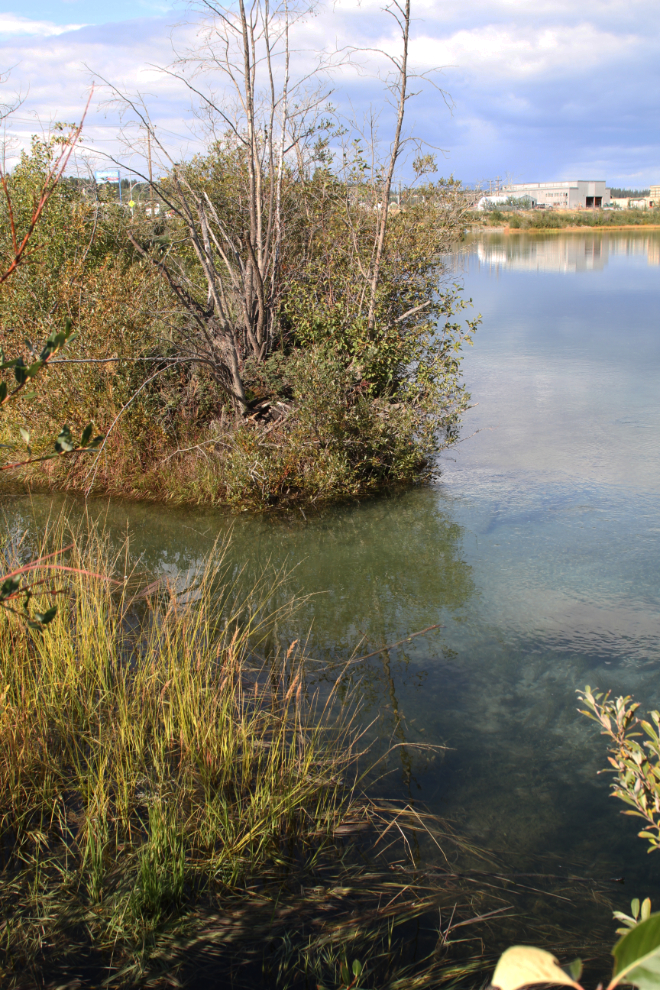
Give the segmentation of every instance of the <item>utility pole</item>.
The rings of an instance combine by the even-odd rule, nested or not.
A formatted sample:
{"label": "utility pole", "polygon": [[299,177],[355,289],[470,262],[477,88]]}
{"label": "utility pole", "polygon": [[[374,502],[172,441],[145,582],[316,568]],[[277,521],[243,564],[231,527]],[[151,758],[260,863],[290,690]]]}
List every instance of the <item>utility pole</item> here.
{"label": "utility pole", "polygon": [[149,180],[149,193],[150,215],[153,220],[154,214],[153,189],[152,161],[150,131],[149,125],[146,126],[147,134],[148,164]]}

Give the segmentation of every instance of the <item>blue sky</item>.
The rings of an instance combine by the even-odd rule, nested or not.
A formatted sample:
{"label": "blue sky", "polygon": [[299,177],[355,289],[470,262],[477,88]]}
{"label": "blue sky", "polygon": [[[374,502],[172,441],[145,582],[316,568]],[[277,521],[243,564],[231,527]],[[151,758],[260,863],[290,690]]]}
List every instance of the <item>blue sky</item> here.
{"label": "blue sky", "polygon": [[[451,113],[432,88],[425,89],[408,115],[418,135],[447,152],[440,169],[470,182],[508,176],[521,181],[563,178],[606,178],[611,185],[643,186],[660,182],[660,4],[655,0],[455,0],[413,0],[415,19],[412,58],[419,67],[444,66],[441,82],[454,101]],[[189,134],[190,110],[184,95],[150,68],[149,63],[166,63],[171,56],[170,34],[187,30],[174,26],[185,17],[185,7],[155,0],[116,0],[103,4],[89,0],[4,0],[0,15],[0,68],[13,70],[4,91],[20,91],[25,99],[12,127],[17,145],[26,141],[30,131],[58,119],[77,119],[91,76],[85,65],[121,85],[147,93],[155,118],[181,148],[193,148]],[[394,45],[390,27],[378,0],[339,0],[321,7],[301,31],[302,43],[310,48],[336,43]],[[340,78],[335,102],[365,109],[380,96],[375,81],[349,73]],[[98,149],[116,147],[116,120],[95,105],[88,119],[88,135]]]}

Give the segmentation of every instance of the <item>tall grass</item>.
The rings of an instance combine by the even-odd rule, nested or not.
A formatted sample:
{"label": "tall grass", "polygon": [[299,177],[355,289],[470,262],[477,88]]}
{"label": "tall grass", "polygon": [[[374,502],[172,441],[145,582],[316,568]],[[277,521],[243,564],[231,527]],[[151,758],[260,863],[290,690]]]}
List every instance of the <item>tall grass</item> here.
{"label": "tall grass", "polygon": [[[334,706],[333,691],[322,702],[306,695],[302,662],[295,646],[264,664],[254,653],[275,617],[264,617],[258,589],[242,596],[221,587],[219,565],[211,565],[185,588],[156,584],[135,594],[135,579],[107,579],[88,572],[117,573],[124,561],[112,562],[98,537],[84,546],[77,541],[68,554],[69,577],[56,620],[38,634],[10,617],[0,617],[0,832],[4,854],[5,910],[15,895],[57,890],[60,903],[86,910],[97,948],[123,943],[139,944],[196,895],[234,891],[291,855],[315,855],[351,810],[356,738],[347,709]],[[11,919],[3,932],[7,959],[23,963],[39,946],[26,945],[24,923],[14,945]]]}
{"label": "tall grass", "polygon": [[[53,558],[69,570],[44,572],[44,605],[56,592],[60,611],[43,631],[31,630],[13,615],[0,614],[0,980],[3,987],[192,986],[423,990],[467,976],[490,962],[482,943],[483,929],[508,916],[515,881],[501,876],[444,825],[425,818],[417,809],[372,802],[361,789],[359,710],[340,676],[312,693],[303,652],[296,643],[278,651],[273,629],[283,612],[269,613],[270,577],[248,590],[225,580],[221,554],[199,573],[173,581],[151,581],[128,570],[128,552],[113,556],[102,536],[76,534],[68,551]],[[32,553],[64,547],[63,528]],[[512,938],[509,929],[493,937],[492,956]],[[461,870],[446,857],[449,849],[461,852]]]}

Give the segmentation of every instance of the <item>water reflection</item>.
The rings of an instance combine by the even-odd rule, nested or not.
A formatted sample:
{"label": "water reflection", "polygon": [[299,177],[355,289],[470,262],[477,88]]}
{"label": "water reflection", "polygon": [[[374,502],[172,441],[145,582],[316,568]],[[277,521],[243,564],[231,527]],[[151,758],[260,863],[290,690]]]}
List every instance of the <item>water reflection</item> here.
{"label": "water reflection", "polygon": [[[291,569],[288,581],[274,596],[274,604],[295,593],[311,594],[295,620],[282,621],[278,633],[283,643],[309,633],[309,651],[326,664],[360,653],[382,651],[360,665],[366,724],[382,713],[371,737],[376,745],[397,744],[383,788],[449,817],[513,869],[571,870],[593,877],[626,876],[617,906],[624,909],[631,896],[660,898],[660,857],[648,857],[632,823],[607,796],[604,743],[588,722],[576,714],[575,690],[586,683],[635,695],[647,706],[660,706],[660,458],[656,455],[660,430],[660,336],[657,329],[659,232],[493,235],[466,244],[456,263],[484,320],[463,367],[475,405],[467,417],[465,434],[477,433],[443,458],[440,485],[311,514],[260,518],[156,506],[91,503],[90,514],[103,519],[118,543],[129,529],[135,558],[151,573],[173,575],[197,566],[216,541],[234,533],[228,559],[232,573],[249,582],[266,567]],[[47,498],[11,503],[7,510],[22,526],[41,524],[53,505]],[[578,902],[585,922],[611,925],[608,905]],[[573,924],[575,905],[556,901],[556,923]],[[443,627],[391,649],[382,648],[437,622]],[[446,745],[446,750],[428,754],[412,745],[425,742]],[[515,937],[527,941],[523,920]]]}
{"label": "water reflection", "polygon": [[555,234],[520,232],[505,233],[496,232],[484,236],[472,244],[468,250],[475,253],[480,265],[490,270],[498,271],[504,269],[538,272],[578,273],[603,270],[613,256],[645,256],[649,265],[660,266],[660,231],[582,232],[568,232]]}

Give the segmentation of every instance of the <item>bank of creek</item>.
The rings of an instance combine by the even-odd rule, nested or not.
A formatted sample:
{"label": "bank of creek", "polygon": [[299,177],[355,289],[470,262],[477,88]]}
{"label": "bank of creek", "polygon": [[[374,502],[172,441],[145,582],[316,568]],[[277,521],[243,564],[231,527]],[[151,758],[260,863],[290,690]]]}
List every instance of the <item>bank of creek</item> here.
{"label": "bank of creek", "polygon": [[[625,911],[632,896],[649,897],[660,908],[660,854],[647,855],[634,820],[620,815],[622,805],[608,797],[605,743],[594,725],[578,715],[575,691],[586,684],[635,696],[646,707],[660,707],[660,334],[657,317],[660,298],[660,231],[590,232],[487,234],[467,240],[450,261],[484,320],[462,365],[474,406],[464,418],[463,441],[439,459],[437,480],[427,487],[312,512],[254,516],[136,504],[91,502],[117,541],[130,531],[133,552],[151,574],[172,576],[194,569],[218,537],[233,532],[229,553],[247,581],[265,565],[291,570],[281,595],[314,593],[280,635],[284,643],[309,631],[308,653],[322,661],[371,652],[437,623],[440,627],[363,663],[364,724],[379,718],[374,744],[401,743],[389,758],[390,774],[376,789],[450,820],[457,832],[494,854],[502,872],[546,875],[525,881],[529,888],[506,932],[520,941],[535,941],[542,925],[597,936],[594,970],[605,975],[613,932],[612,906]],[[4,505],[11,528],[33,526],[66,500],[36,495]],[[412,744],[442,744],[448,748],[434,753]],[[82,513],[83,502],[65,502]]]}

